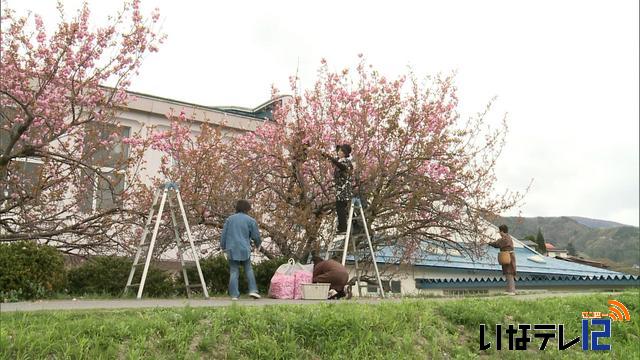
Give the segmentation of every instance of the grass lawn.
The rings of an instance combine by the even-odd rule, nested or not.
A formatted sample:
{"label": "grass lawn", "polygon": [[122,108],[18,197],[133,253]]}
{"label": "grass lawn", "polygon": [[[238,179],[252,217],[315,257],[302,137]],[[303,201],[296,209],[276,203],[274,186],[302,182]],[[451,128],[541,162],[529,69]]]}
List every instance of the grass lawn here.
{"label": "grass lawn", "polygon": [[603,294],[539,299],[532,301],[519,301],[509,297],[471,298],[456,300],[411,299],[400,302],[387,302],[371,305],[342,302],[304,305],[250,306],[233,305],[229,307],[131,310],[52,311],[0,313],[0,359],[80,358],[85,359],[138,358],[185,359],[369,359],[524,358],[558,359],[597,358],[640,359],[640,292],[632,291],[615,297],[627,306],[631,315],[631,322],[612,322],[612,337],[600,341],[613,347],[609,352],[582,351],[580,343],[565,351],[558,351],[558,338],[550,340],[546,350],[539,350],[542,339],[533,337],[527,351],[508,351],[508,337],[502,336],[503,351],[496,351],[495,346],[486,351],[479,351],[479,326],[482,322],[489,327],[487,341],[495,342],[494,329],[497,322],[506,325],[548,323],[565,325],[565,343],[581,335],[581,312],[586,311],[608,312],[607,295]]}

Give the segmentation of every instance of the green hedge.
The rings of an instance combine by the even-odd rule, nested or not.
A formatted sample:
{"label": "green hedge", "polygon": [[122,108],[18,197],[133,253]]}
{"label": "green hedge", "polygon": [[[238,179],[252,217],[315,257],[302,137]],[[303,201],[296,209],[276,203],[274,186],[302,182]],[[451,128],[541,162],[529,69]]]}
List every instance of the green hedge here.
{"label": "green hedge", "polygon": [[8,244],[0,244],[0,301],[13,301],[45,298],[64,289],[66,280],[63,257],[56,248],[45,245],[40,245],[30,241],[21,241]]}
{"label": "green hedge", "polygon": [[[132,260],[126,258],[110,256],[101,256],[99,257],[93,257],[80,266],[70,270],[68,274],[69,286],[69,292],[76,295],[93,294],[104,294],[117,296],[122,294],[128,279],[132,264]],[[160,297],[163,296],[170,296],[175,294],[174,282],[169,273],[152,266],[149,269],[145,283],[144,292],[144,296]],[[138,267],[132,283],[139,283],[142,272],[142,267]],[[133,293],[138,292],[135,287]]]}
{"label": "green hedge", "polygon": [[[0,301],[16,301],[50,297],[56,293],[65,292],[65,285],[71,295],[102,295],[119,296],[123,293],[133,261],[126,258],[110,256],[100,256],[92,257],[80,266],[65,271],[63,257],[55,248],[30,242],[18,242],[9,244],[0,244]],[[172,296],[176,294],[184,295],[185,290],[181,271],[178,278],[174,281],[169,273],[151,265],[145,283],[144,296],[159,297]],[[209,292],[213,294],[226,294],[228,290],[229,268],[227,260],[222,255],[201,260],[201,266]],[[267,293],[270,280],[278,266],[286,262],[287,258],[276,258],[253,265],[254,272],[259,292],[263,294]],[[196,268],[190,266],[187,270],[191,284],[198,284],[199,280]],[[246,294],[248,287],[243,270],[241,267],[239,283],[240,291]],[[138,283],[143,269],[139,268],[132,283]],[[138,292],[135,287],[132,293]]]}
{"label": "green hedge", "polygon": [[[200,261],[201,268],[207,285],[208,291],[212,294],[226,294],[228,291],[229,275],[230,277],[228,261],[221,255],[209,257]],[[275,259],[267,260],[253,266],[254,273],[259,292],[262,294],[266,294],[272,277],[275,271],[280,265],[288,261],[286,258],[277,258]],[[241,266],[239,278],[239,289],[241,293],[245,293],[249,290],[243,268]],[[197,269],[193,266],[187,269],[190,284],[197,284],[199,280]],[[184,294],[184,284],[181,273],[178,280],[176,280],[176,284],[181,294]]]}

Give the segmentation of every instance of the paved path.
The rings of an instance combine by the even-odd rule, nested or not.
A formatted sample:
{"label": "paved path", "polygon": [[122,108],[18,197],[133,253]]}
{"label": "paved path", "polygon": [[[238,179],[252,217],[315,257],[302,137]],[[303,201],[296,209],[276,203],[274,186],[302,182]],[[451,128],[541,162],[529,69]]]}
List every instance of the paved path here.
{"label": "paved path", "polygon": [[[295,300],[263,299],[258,300],[248,299],[241,299],[237,301],[233,301],[228,298],[212,298],[208,300],[198,299],[144,299],[140,300],[130,299],[98,300],[52,300],[29,302],[0,303],[0,312],[30,311],[45,310],[76,310],[99,309],[121,309],[144,308],[171,308],[188,306],[193,307],[214,307],[229,306],[233,304],[244,306],[261,306],[291,304],[305,305],[325,303],[347,304],[345,303],[376,304],[384,302],[395,302],[403,300],[396,298],[383,300],[376,298],[353,299],[348,301],[310,300]],[[574,296],[593,294],[607,294],[614,295],[620,293],[602,292],[533,292],[509,297],[516,300],[535,300],[540,298]],[[431,301],[447,301],[459,299],[461,297],[435,297],[423,299]],[[468,296],[464,298],[492,299],[497,297],[493,296],[477,297]],[[404,298],[412,301],[419,298]]]}

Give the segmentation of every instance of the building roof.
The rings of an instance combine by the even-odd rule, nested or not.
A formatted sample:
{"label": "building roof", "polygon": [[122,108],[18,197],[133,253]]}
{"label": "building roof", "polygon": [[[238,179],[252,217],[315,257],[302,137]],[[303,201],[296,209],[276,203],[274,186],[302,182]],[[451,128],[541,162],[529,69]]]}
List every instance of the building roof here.
{"label": "building roof", "polygon": [[282,95],[274,98],[254,108],[249,108],[234,106],[212,106],[209,108],[229,113],[231,113],[244,116],[251,117],[258,119],[267,120],[273,120],[273,115],[274,105],[278,104],[284,99],[291,96],[287,95]]}
{"label": "building roof", "polygon": [[[516,247],[514,251],[516,258],[516,265],[518,274],[525,274],[534,275],[538,274],[549,275],[584,276],[588,277],[615,276],[626,275],[622,273],[606,269],[544,256],[527,247]],[[500,273],[501,267],[497,261],[498,249],[487,246],[485,255],[478,257],[473,257],[463,252],[447,255],[422,252],[412,257],[413,266],[469,270],[495,271]],[[393,247],[386,247],[379,250],[376,258],[378,263],[395,264],[400,263],[400,256],[395,252]]]}
{"label": "building roof", "polygon": [[568,261],[587,265],[600,268],[608,268],[610,267],[606,264],[602,262],[591,260],[585,259],[580,257],[569,255],[565,256],[567,257],[556,257],[556,258],[564,261]]}
{"label": "building roof", "polygon": [[[640,286],[640,277],[565,260],[542,256],[534,250],[526,247],[515,247],[514,252],[516,256],[517,275],[517,288],[544,289],[557,287],[621,288]],[[416,288],[421,289],[489,289],[502,288],[506,285],[501,273],[501,267],[497,262],[498,249],[488,247],[484,256],[472,257],[462,252],[451,252],[447,255],[424,252],[417,255],[412,259],[413,265],[417,267],[447,269],[455,270],[450,274],[441,276],[437,278],[415,278]],[[391,247],[385,247],[378,251],[376,259],[379,264],[398,264],[401,256]],[[469,276],[469,271],[485,273],[486,277]],[[347,260],[353,260],[353,256],[348,256]],[[433,272],[437,274],[442,272]]]}
{"label": "building roof", "polygon": [[207,123],[221,126],[227,129],[235,130],[241,132],[250,131],[254,131],[266,121],[273,119],[273,110],[276,103],[285,101],[290,95],[284,95],[276,97],[254,108],[248,108],[229,106],[207,106],[135,92],[127,91],[132,96],[124,108],[129,112],[140,112],[146,115],[152,114],[165,118],[167,114],[181,110],[186,111],[189,115],[189,120],[199,123]]}
{"label": "building roof", "polygon": [[[617,287],[640,286],[640,277],[631,275],[603,275],[594,277],[582,276],[528,276],[519,276],[516,280],[518,288],[538,288],[574,286],[603,287]],[[434,279],[416,279],[416,287],[420,289],[475,289],[504,287],[506,281],[502,278],[496,277],[478,278]]]}
{"label": "building roof", "polygon": [[212,106],[202,105],[184,101],[166,98],[154,95],[131,91],[127,91],[127,93],[134,96],[132,103],[138,98],[144,98],[183,107],[198,109],[205,109],[211,111],[215,111],[223,113],[229,113],[251,118],[261,120],[272,120],[273,116],[272,112],[274,105],[281,102],[285,99],[291,97],[290,95],[279,95],[261,104],[254,108],[250,108],[235,106]]}
{"label": "building roof", "polygon": [[553,244],[549,243],[545,243],[545,248],[548,250],[555,250],[555,246]]}

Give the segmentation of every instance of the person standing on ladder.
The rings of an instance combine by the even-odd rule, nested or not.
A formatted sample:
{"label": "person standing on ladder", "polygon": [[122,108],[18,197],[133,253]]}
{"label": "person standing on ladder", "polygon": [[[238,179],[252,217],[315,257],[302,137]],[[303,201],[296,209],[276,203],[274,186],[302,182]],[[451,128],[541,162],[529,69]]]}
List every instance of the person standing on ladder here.
{"label": "person standing on ladder", "polygon": [[251,204],[246,200],[238,200],[235,207],[236,213],[227,218],[224,225],[221,237],[220,247],[224,252],[229,264],[230,271],[229,290],[229,294],[233,300],[238,300],[240,294],[238,286],[239,271],[239,267],[243,266],[249,287],[249,296],[255,299],[262,298],[258,293],[256,282],[251,263],[251,240],[253,240],[256,248],[260,248],[261,240],[256,220],[247,214],[251,209]]}
{"label": "person standing on ladder", "polygon": [[350,155],[352,150],[349,144],[336,145],[336,151],[338,156],[337,159],[325,153],[321,154],[331,161],[334,167],[334,179],[336,194],[336,210],[338,222],[336,238],[344,238],[346,234],[348,213],[349,205],[353,196],[352,177],[354,166]]}

